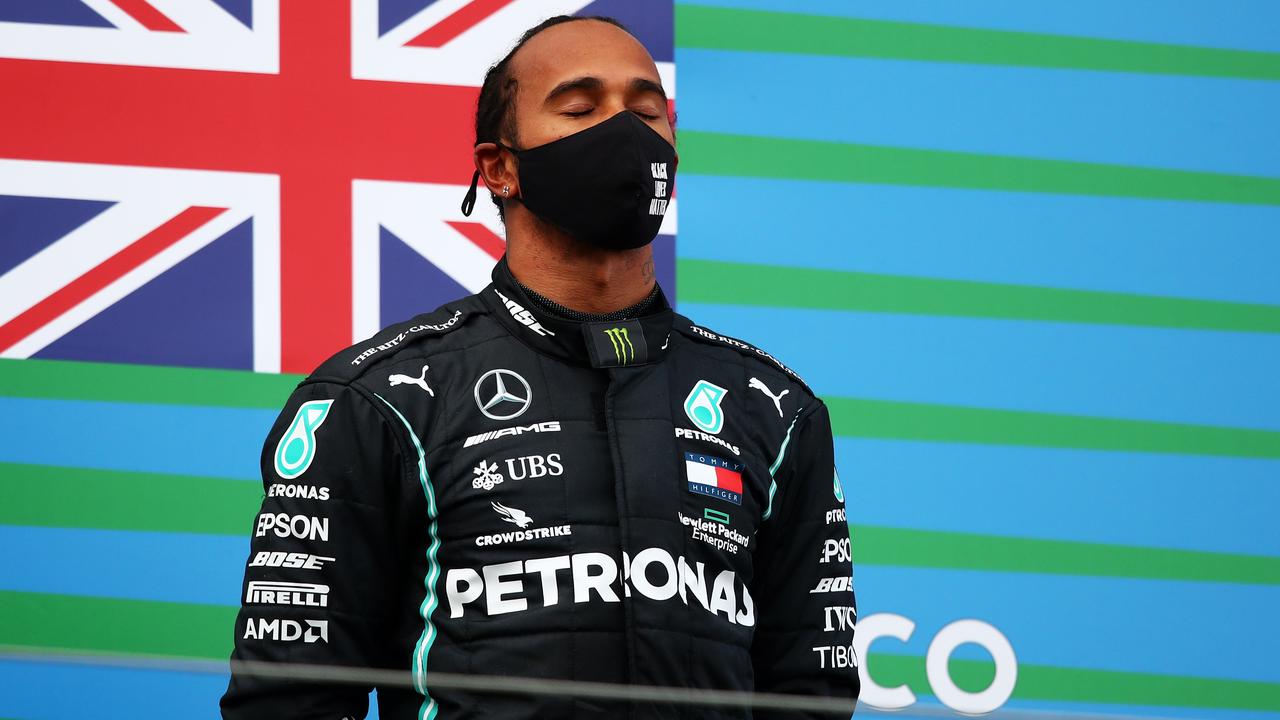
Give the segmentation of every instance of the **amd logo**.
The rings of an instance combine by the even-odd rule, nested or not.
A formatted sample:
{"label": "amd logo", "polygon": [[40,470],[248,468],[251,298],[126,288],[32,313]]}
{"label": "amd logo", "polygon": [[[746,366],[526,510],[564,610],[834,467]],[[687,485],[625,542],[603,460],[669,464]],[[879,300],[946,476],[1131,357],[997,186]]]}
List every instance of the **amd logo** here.
{"label": "amd logo", "polygon": [[270,640],[284,642],[291,642],[301,639],[306,643],[322,642],[328,644],[328,620],[304,620],[305,626],[298,621],[282,619],[247,618],[243,640]]}

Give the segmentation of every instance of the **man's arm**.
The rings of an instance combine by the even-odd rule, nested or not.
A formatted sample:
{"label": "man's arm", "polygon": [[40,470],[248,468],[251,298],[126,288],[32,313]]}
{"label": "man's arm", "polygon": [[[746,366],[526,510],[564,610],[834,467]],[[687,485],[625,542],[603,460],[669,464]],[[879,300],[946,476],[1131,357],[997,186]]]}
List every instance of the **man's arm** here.
{"label": "man's arm", "polygon": [[[752,591],[757,607],[757,622],[752,649],[757,691],[826,696],[855,699],[859,691],[858,665],[852,649],[856,614],[849,537],[843,494],[835,474],[832,435],[828,409],[817,399],[797,418],[774,478],[776,490],[761,529]],[[756,718],[801,717],[800,713],[759,712]]]}
{"label": "man's arm", "polygon": [[[405,457],[390,423],[365,395],[341,383],[307,383],[295,390],[265,441],[261,461],[265,498],[254,524],[231,660],[371,667],[382,666],[391,614],[398,553],[395,489],[400,487]],[[233,668],[230,686],[220,702],[224,719],[341,718],[366,716],[369,688],[353,685],[327,685],[254,677]]]}

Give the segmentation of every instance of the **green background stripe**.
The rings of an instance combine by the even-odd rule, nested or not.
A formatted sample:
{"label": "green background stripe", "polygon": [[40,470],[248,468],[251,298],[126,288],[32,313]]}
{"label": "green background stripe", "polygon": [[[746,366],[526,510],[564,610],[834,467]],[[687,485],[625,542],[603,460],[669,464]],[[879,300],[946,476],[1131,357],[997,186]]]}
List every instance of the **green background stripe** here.
{"label": "green background stripe", "polygon": [[242,371],[65,361],[0,359],[0,396],[165,404],[220,406],[280,410],[302,375],[257,373]]}
{"label": "green background stripe", "polygon": [[813,140],[788,139],[683,130],[676,135],[683,162],[680,172],[707,175],[955,188],[1260,205],[1280,205],[1280,179],[1095,163],[869,145]]}
{"label": "green background stripe", "polygon": [[[247,537],[263,497],[258,483],[168,475],[10,464],[0,464],[0,523],[9,525],[212,534]],[[851,530],[859,564],[996,571],[1265,584],[1280,584],[1280,558],[1208,552],[856,525]],[[194,515],[186,511],[197,497],[202,511]]]}
{"label": "green background stripe", "polygon": [[[828,397],[835,433],[841,436],[947,442],[1262,458],[1280,458],[1280,432],[1238,428],[1066,415],[1048,413],[855,398]],[[203,387],[202,375],[209,373],[213,382],[227,391],[219,405],[233,405],[232,399],[245,404],[236,407],[276,408],[281,405],[298,376],[267,376],[246,372],[183,370],[188,387]],[[25,360],[17,364],[31,367],[6,375],[24,375],[32,380],[30,385],[5,387],[5,394],[37,397],[76,398],[71,393],[79,388],[53,384],[49,378],[67,369],[62,362]],[[144,387],[161,385],[150,381],[151,372],[165,377],[171,369],[86,363],[86,375],[105,388],[121,388],[132,382]],[[189,390],[177,400],[210,402],[199,390]],[[124,401],[106,389],[94,392],[91,399]],[[262,377],[288,378],[284,382],[262,383]],[[4,360],[6,371],[15,366]]]}
{"label": "green background stripe", "polygon": [[[0,463],[0,524],[34,526],[215,534],[247,536],[263,496],[262,485],[256,482],[161,474]],[[199,512],[190,512],[197,505]]]}
{"label": "green background stripe", "polygon": [[0,591],[0,644],[33,646],[59,649],[223,659],[230,656],[236,607]]}
{"label": "green background stripe", "polygon": [[[1013,699],[1077,702],[1269,711],[1280,711],[1280,684],[1234,680],[1045,666],[1020,662]],[[924,657],[873,652],[865,662],[871,677],[880,685],[890,687],[906,684],[919,696],[933,695],[926,677]],[[986,688],[994,674],[994,665],[989,661],[979,661],[952,659],[949,664],[950,672],[958,687],[972,691]]]}
{"label": "green background stripe", "polygon": [[943,62],[1270,80],[1280,80],[1280,54],[1274,53],[999,30],[956,27],[903,22],[733,9],[677,4],[676,45],[683,48],[769,52]]}
{"label": "green background stripe", "polygon": [[940,279],[691,259],[677,261],[682,302],[917,314],[953,317],[969,317],[1271,333],[1280,332],[1280,306],[1189,299],[960,280]]}
{"label": "green background stripe", "polygon": [[1148,452],[1275,459],[1280,457],[1280,432],[1198,425],[1063,415],[1045,413],[852,398],[824,397],[831,411],[834,432],[840,436],[855,437],[1136,452]]}
{"label": "green background stripe", "polygon": [[877,565],[1139,578],[1280,585],[1280,557],[1274,557],[1064,541],[856,525],[851,528],[855,565]]}
{"label": "green background stripe", "polygon": [[[55,649],[221,659],[229,657],[236,609],[229,607],[134,601],[29,593],[0,592],[0,644]],[[1086,702],[1229,708],[1271,711],[1280,710],[1280,684],[1043,666],[1021,663],[1014,698]],[[930,694],[921,657],[874,653],[866,662],[877,682],[890,686],[906,682],[918,695]],[[962,688],[981,688],[992,676],[991,662],[951,660],[951,666]]]}

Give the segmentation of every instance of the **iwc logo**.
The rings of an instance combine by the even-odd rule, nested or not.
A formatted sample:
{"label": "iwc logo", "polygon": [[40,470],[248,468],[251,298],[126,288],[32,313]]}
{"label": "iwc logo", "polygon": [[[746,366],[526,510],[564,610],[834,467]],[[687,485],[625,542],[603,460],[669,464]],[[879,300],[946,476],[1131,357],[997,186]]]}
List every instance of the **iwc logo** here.
{"label": "iwc logo", "polygon": [[501,421],[513,419],[523,414],[531,404],[532,394],[530,386],[525,379],[516,372],[506,369],[495,369],[487,372],[481,376],[474,386],[474,396],[478,409],[488,418]]}
{"label": "iwc logo", "polygon": [[724,417],[721,408],[721,401],[727,393],[726,389],[704,380],[699,380],[690,392],[684,403],[684,409],[691,422],[699,429],[709,434],[716,435],[723,429]]}

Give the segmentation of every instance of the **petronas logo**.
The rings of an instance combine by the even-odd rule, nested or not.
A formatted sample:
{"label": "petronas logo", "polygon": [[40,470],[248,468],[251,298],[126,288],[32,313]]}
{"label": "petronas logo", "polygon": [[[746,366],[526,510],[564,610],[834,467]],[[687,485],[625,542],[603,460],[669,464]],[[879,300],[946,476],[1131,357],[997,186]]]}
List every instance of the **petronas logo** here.
{"label": "petronas logo", "polygon": [[304,403],[300,406],[289,428],[279,440],[275,453],[275,470],[282,479],[293,479],[303,474],[309,467],[314,457],[316,442],[315,433],[326,418],[333,400],[318,400]]}
{"label": "petronas logo", "polygon": [[609,337],[619,365],[626,365],[635,360],[635,351],[633,346],[629,337],[629,330],[624,327],[619,328],[615,327],[604,330],[605,335]]}
{"label": "petronas logo", "polygon": [[724,417],[721,407],[721,401],[727,393],[726,389],[704,380],[699,380],[687,397],[684,404],[684,409],[689,419],[702,431],[714,435],[718,434],[723,427]]}

